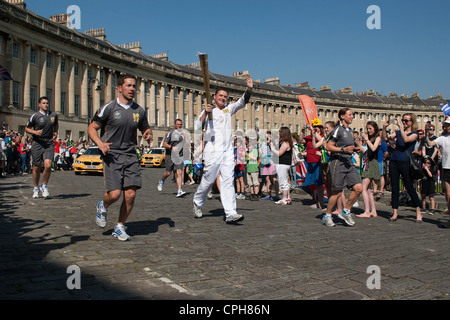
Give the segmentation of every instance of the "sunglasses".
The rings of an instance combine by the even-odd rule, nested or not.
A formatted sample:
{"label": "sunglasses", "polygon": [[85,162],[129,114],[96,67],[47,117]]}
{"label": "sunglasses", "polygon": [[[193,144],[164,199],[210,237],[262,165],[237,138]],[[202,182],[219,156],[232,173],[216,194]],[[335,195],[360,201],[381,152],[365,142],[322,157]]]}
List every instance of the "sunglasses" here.
{"label": "sunglasses", "polygon": [[406,123],[411,122],[412,122],[412,120],[402,119],[401,121]]}

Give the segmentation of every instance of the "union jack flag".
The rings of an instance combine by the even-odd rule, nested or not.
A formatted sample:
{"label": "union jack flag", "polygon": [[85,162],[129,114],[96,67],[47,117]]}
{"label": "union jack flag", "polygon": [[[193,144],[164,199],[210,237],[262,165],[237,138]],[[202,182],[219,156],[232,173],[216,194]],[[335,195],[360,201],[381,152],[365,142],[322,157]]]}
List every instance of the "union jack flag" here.
{"label": "union jack flag", "polygon": [[302,160],[299,162],[301,163],[296,166],[296,183],[298,187],[300,187],[304,184],[307,171],[306,164],[307,163],[303,160]]}
{"label": "union jack flag", "polygon": [[361,172],[367,171],[369,168],[369,163],[368,154],[369,153],[365,152],[361,154]]}
{"label": "union jack flag", "polygon": [[11,76],[8,72],[4,67],[0,65],[0,81],[5,80],[13,80]]}

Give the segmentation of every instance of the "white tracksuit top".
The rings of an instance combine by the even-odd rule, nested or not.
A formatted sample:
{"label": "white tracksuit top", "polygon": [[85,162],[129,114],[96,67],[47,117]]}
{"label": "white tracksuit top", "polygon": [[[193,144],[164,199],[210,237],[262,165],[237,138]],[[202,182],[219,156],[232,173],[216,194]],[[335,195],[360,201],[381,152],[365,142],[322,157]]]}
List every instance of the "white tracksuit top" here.
{"label": "white tracksuit top", "polygon": [[[236,102],[226,106],[221,110],[217,108],[212,109],[213,121],[206,118],[207,126],[204,139],[205,139],[204,159],[206,161],[212,157],[216,159],[225,159],[223,158],[226,154],[228,156],[224,158],[233,157],[234,160],[234,144],[232,140],[232,115],[241,109],[244,108],[249,97],[248,93],[244,93],[242,97]],[[202,129],[202,122],[199,120],[205,111],[203,110],[195,123],[194,130],[199,133]]]}

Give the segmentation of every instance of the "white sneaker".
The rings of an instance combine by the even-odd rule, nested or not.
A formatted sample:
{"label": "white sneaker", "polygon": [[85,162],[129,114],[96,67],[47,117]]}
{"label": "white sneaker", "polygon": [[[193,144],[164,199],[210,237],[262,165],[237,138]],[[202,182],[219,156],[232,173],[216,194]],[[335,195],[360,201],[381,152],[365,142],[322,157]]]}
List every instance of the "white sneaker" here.
{"label": "white sneaker", "polygon": [[275,202],[275,204],[280,205],[288,205],[288,203],[285,199],[281,199],[281,200]]}
{"label": "white sneaker", "polygon": [[111,235],[121,241],[126,241],[131,239],[131,237],[126,233],[123,225],[117,224],[114,229],[114,231]]}
{"label": "white sneaker", "polygon": [[42,192],[42,196],[45,198],[47,198],[49,195],[48,187],[45,185],[41,185],[40,190]]}
{"label": "white sneaker", "polygon": [[107,210],[105,207],[104,209],[103,200],[100,200],[97,204],[97,205],[96,224],[100,227],[102,228],[106,227],[107,221]]}
{"label": "white sneaker", "polygon": [[234,213],[227,216],[225,222],[228,224],[239,222],[244,220],[244,216],[240,214]]}
{"label": "white sneaker", "polygon": [[353,207],[359,207],[359,203],[360,202],[356,201],[355,202],[353,205]]}
{"label": "white sneaker", "polygon": [[202,218],[202,212],[201,207],[197,206],[194,202],[193,206],[194,218]]}
{"label": "white sneaker", "polygon": [[210,191],[207,196],[208,199],[211,199],[213,196],[212,191]]}
{"label": "white sneaker", "polygon": [[178,189],[178,192],[176,196],[177,198],[180,197],[184,196],[186,193],[185,191],[184,193],[184,191],[180,189],[179,191]]}
{"label": "white sneaker", "polygon": [[355,221],[354,221],[350,212],[346,213],[343,209],[338,215],[339,218],[343,219],[348,226],[352,226],[355,225]]}
{"label": "white sneaker", "polygon": [[39,188],[37,187],[36,186],[33,190],[33,194],[32,198],[39,198]]}
{"label": "white sneaker", "polygon": [[163,189],[163,184],[164,184],[162,180],[163,179],[160,179],[157,187],[158,191],[162,191]]}
{"label": "white sneaker", "polygon": [[322,219],[321,221],[325,226],[330,227],[334,227],[335,225],[332,219],[332,216],[328,214],[325,214]]}

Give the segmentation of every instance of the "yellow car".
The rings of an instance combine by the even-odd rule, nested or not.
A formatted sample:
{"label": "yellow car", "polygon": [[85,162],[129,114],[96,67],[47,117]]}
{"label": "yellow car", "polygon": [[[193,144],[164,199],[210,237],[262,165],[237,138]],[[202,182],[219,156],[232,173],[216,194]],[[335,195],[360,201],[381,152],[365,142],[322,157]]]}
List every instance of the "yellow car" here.
{"label": "yellow car", "polygon": [[141,163],[139,164],[143,167],[148,166],[153,166],[164,167],[165,165],[165,156],[166,158],[165,152],[165,148],[151,148],[148,153],[142,155]]}
{"label": "yellow car", "polygon": [[74,171],[77,176],[83,172],[90,173],[103,173],[103,162],[101,158],[101,153],[98,147],[92,147],[87,149],[84,154],[76,158],[74,165]]}

